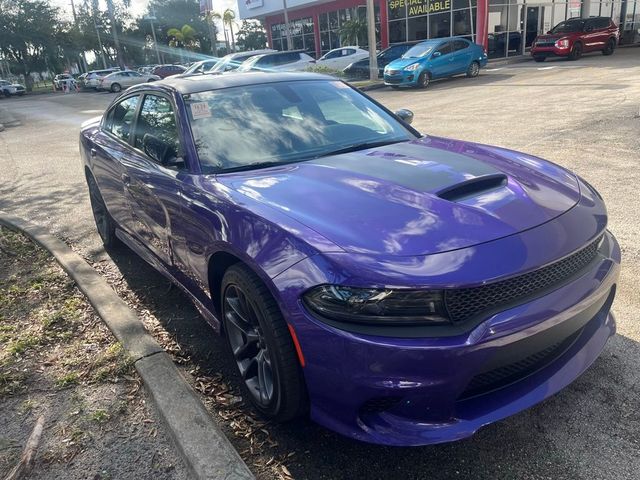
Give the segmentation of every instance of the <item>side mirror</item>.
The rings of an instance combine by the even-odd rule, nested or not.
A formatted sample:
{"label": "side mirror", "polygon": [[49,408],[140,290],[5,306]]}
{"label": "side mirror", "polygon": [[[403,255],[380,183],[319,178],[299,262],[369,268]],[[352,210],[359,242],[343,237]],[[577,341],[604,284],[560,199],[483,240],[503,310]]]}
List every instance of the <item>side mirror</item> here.
{"label": "side mirror", "polygon": [[164,166],[169,166],[178,163],[176,158],[177,154],[173,146],[157,137],[146,133],[143,138],[143,150],[151,159]]}
{"label": "side mirror", "polygon": [[411,124],[413,120],[414,116],[413,112],[407,109],[401,109],[395,112],[394,112],[396,116],[406,123]]}
{"label": "side mirror", "polygon": [[437,58],[441,56],[443,54],[439,51],[437,51],[432,54],[432,58]]}

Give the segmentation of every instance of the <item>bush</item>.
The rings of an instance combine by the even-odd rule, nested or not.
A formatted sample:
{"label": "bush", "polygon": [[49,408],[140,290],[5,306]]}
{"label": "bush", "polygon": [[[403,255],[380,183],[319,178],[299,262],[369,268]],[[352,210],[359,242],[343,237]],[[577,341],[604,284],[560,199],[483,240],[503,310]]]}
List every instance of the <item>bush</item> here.
{"label": "bush", "polygon": [[305,71],[314,73],[325,74],[333,76],[340,78],[344,78],[345,76],[344,72],[337,70],[332,69],[325,66],[317,65],[313,65],[306,68]]}

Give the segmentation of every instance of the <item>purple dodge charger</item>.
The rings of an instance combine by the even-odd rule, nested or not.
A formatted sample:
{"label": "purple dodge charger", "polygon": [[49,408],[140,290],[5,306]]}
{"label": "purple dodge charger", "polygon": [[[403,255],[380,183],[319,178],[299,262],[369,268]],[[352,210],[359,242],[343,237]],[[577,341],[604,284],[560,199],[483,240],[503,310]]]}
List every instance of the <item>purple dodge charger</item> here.
{"label": "purple dodge charger", "polygon": [[236,363],[244,396],[262,415],[280,422],[302,415],[353,439],[389,445],[422,445],[467,438],[484,425],[510,416],[547,398],[571,383],[595,360],[616,328],[611,309],[619,274],[620,248],[607,227],[607,214],[602,198],[588,182],[548,161],[507,149],[423,135],[411,128],[411,111],[393,112],[335,78],[311,74],[251,73],[172,79],[131,88],[114,100],[102,118],[83,125],[80,149],[97,227],[106,248],[122,242],[183,289],[214,328],[224,335]]}

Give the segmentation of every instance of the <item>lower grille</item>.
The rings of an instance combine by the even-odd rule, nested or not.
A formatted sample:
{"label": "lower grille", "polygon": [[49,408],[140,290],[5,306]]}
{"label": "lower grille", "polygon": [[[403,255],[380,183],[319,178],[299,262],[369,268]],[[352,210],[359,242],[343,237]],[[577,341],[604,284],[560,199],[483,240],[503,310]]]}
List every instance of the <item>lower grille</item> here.
{"label": "lower grille", "polygon": [[462,322],[483,313],[501,308],[505,308],[512,303],[537,294],[553,287],[558,286],[591,263],[597,255],[598,248],[602,235],[584,248],[561,260],[531,272],[504,280],[476,287],[446,290],[445,295],[446,307],[452,322]]}
{"label": "lower grille", "polygon": [[402,82],[402,78],[385,78],[385,82],[387,83],[398,84]]}
{"label": "lower grille", "polygon": [[360,408],[361,412],[366,413],[377,413],[385,411],[391,408],[395,405],[401,400],[400,397],[377,397],[379,398],[374,398],[367,401]]}
{"label": "lower grille", "polygon": [[477,375],[472,379],[459,399],[462,400],[475,396],[499,389],[521,380],[547,366],[566,351],[575,342],[583,329],[579,330],[563,340],[560,340],[537,352],[520,360]]}

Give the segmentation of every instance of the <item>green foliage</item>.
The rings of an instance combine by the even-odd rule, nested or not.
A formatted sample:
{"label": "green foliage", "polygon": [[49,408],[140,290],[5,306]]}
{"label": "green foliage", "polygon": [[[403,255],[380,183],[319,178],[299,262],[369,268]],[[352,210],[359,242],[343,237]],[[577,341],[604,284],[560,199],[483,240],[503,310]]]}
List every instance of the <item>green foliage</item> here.
{"label": "green foliage", "polygon": [[240,50],[246,51],[264,49],[267,45],[267,35],[265,30],[261,23],[254,21],[250,21],[244,20],[240,28],[237,33],[237,44]]}
{"label": "green foliage", "polygon": [[350,20],[342,24],[339,30],[339,34],[343,45],[365,45],[367,37],[367,24],[366,19],[355,17]]}

